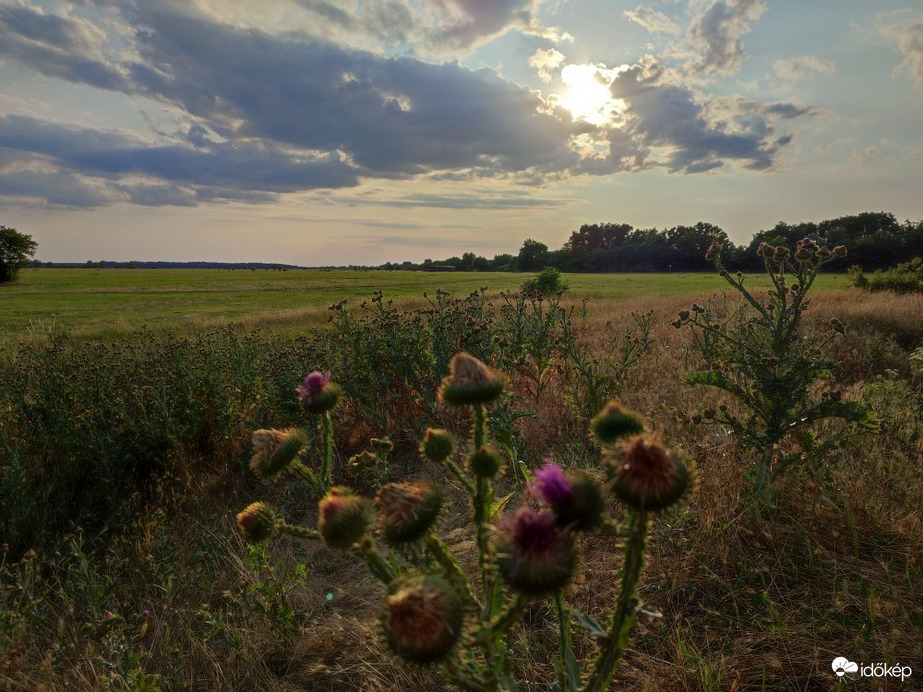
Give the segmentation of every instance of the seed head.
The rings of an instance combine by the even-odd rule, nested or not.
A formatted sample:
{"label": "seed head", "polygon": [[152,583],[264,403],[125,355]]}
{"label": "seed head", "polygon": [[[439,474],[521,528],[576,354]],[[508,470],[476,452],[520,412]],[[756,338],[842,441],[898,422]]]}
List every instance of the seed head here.
{"label": "seed head", "polygon": [[438,487],[429,483],[417,482],[415,483],[391,483],[380,488],[375,499],[375,503],[379,510],[379,528],[386,542],[392,545],[398,545],[415,541],[422,537],[436,523],[442,504],[442,493]]}
{"label": "seed head", "polygon": [[435,463],[440,463],[449,457],[453,452],[455,445],[455,440],[451,433],[445,430],[428,428],[425,433],[420,449],[424,456],[431,461]]}
{"label": "seed head", "polygon": [[638,508],[654,511],[667,507],[679,500],[688,487],[690,479],[688,470],[675,454],[667,451],[659,442],[643,436],[638,436],[629,442],[622,454],[613,460],[614,472],[613,492],[625,503]]}
{"label": "seed head", "polygon": [[279,516],[271,505],[263,502],[254,502],[248,506],[235,517],[239,528],[247,540],[254,543],[258,543],[267,540],[274,533]]}
{"label": "seed head", "polygon": [[643,431],[643,422],[638,414],[623,407],[615,401],[610,401],[591,422],[591,430],[601,442],[610,443],[620,438],[637,434]]}
{"label": "seed head", "polygon": [[325,543],[332,548],[344,550],[349,548],[366,534],[371,524],[371,511],[365,499],[354,494],[351,489],[343,487],[334,487],[318,503],[319,516],[318,529]]}
{"label": "seed head", "polygon": [[392,592],[385,598],[385,609],[381,619],[385,639],[392,651],[408,662],[423,664],[439,661],[449,654],[457,641],[462,630],[464,610],[463,601],[452,586],[442,578],[431,575],[413,575],[399,580],[388,589]]}
{"label": "seed head", "polygon": [[470,471],[477,477],[490,479],[494,477],[500,470],[502,462],[498,454],[492,449],[486,445],[482,445],[479,449],[474,451],[469,458],[468,463]]}
{"label": "seed head", "polygon": [[443,379],[439,394],[441,399],[451,406],[460,406],[490,403],[501,395],[504,385],[503,377],[476,358],[465,352],[460,352],[453,357],[450,362],[450,375]]}
{"label": "seed head", "polygon": [[253,454],[249,465],[254,474],[264,480],[271,481],[277,479],[291,464],[298,456],[307,444],[307,437],[301,429],[292,428],[287,430],[267,429],[254,431],[252,435]]}

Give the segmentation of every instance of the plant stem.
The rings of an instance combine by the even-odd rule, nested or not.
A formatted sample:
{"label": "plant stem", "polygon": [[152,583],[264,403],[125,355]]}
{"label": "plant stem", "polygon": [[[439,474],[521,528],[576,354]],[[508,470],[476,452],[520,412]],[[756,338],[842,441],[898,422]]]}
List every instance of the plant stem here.
{"label": "plant stem", "polygon": [[621,583],[616,608],[605,643],[583,692],[601,692],[607,689],[618,666],[629,632],[635,621],[637,608],[636,592],[644,557],[648,524],[647,510],[631,508],[629,512],[629,523],[631,530],[626,547],[621,577]]}
{"label": "plant stem", "polygon": [[287,534],[297,538],[310,539],[319,539],[320,535],[317,530],[293,525],[286,523],[283,521],[276,524],[276,529],[281,533]]}
{"label": "plant stem", "polygon": [[386,585],[392,582],[397,576],[391,565],[386,562],[378,551],[371,536],[367,535],[358,541],[354,547],[358,553],[363,559],[374,576]]}
{"label": "plant stem", "polygon": [[506,634],[513,625],[518,622],[526,608],[530,605],[531,599],[522,594],[518,594],[514,600],[494,619],[474,636],[474,644],[493,647],[499,638]]}
{"label": "plant stem", "polygon": [[466,595],[473,606],[480,609],[481,603],[470,582],[458,563],[445,544],[434,532],[430,531],[425,537],[426,545],[451,581],[464,589]]}
{"label": "plant stem", "polygon": [[573,689],[568,680],[568,660],[573,658],[570,622],[570,613],[563,599],[562,589],[555,590],[554,603],[558,625],[559,647],[558,688],[563,692]]}
{"label": "plant stem", "polygon": [[331,480],[333,460],[333,425],[329,409],[322,414],[321,428],[322,436],[323,450],[320,474],[321,491],[325,494],[332,486]]}

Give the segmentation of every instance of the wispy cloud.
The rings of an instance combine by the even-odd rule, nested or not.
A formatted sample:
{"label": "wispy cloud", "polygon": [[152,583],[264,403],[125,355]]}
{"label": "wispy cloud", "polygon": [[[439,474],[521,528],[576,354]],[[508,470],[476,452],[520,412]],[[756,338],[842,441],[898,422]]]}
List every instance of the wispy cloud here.
{"label": "wispy cloud", "polygon": [[679,24],[672,20],[663,12],[639,6],[632,10],[625,11],[623,15],[630,20],[637,23],[645,28],[652,33],[680,34],[682,30]]}
{"label": "wispy cloud", "polygon": [[801,79],[813,73],[830,73],[835,72],[836,66],[834,62],[811,55],[805,55],[796,57],[783,59],[775,61],[774,66],[774,70],[776,74],[784,79],[791,80],[796,80]]}
{"label": "wispy cloud", "polygon": [[896,69],[897,74],[907,74],[917,86],[923,86],[923,14],[904,18],[906,11],[890,15],[880,18],[879,32],[896,43],[903,59]]}
{"label": "wispy cloud", "polygon": [[687,65],[688,70],[708,77],[734,73],[739,70],[745,57],[742,37],[750,31],[752,22],[760,18],[766,7],[762,0],[719,0],[707,6],[693,18],[688,31],[688,39],[696,55]]}

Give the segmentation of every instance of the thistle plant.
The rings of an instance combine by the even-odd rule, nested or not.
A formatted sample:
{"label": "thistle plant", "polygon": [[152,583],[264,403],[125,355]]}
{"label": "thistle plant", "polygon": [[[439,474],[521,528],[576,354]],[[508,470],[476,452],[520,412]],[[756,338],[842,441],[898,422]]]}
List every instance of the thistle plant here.
{"label": "thistle plant", "polygon": [[[557,689],[568,692],[600,692],[609,688],[642,604],[637,595],[651,514],[675,504],[690,487],[690,474],[680,457],[646,432],[639,416],[611,401],[590,423],[600,447],[608,483],[600,483],[590,472],[562,469],[550,461],[535,472],[515,511],[509,496],[498,499],[495,489],[505,463],[489,438],[489,413],[506,386],[506,378],[463,351],[451,358],[450,373],[439,386],[439,398],[446,406],[471,416],[471,444],[461,444],[447,430],[428,428],[419,446],[421,456],[443,469],[468,498],[477,557],[474,565],[461,563],[439,535],[440,520],[447,510],[447,495],[437,483],[410,480],[382,485],[370,501],[346,487],[332,485],[331,409],[313,405],[316,401],[336,402],[329,376],[309,375],[313,384],[302,401],[307,412],[321,416],[321,459],[309,469],[303,435],[295,431],[258,431],[254,436],[253,471],[270,482],[287,469],[302,477],[319,496],[317,529],[293,526],[267,503],[253,502],[236,517],[246,539],[259,543],[278,533],[324,542],[330,549],[354,551],[386,589],[379,620],[383,639],[393,653],[408,664],[433,666],[459,690],[482,692],[519,690],[508,638],[530,606],[549,600],[557,621],[558,644],[556,652]],[[582,534],[599,533],[611,538],[621,554],[621,582],[605,625],[567,605],[564,597],[578,564]],[[597,653],[580,664],[572,646],[574,621],[582,624],[597,641]],[[615,495],[627,508],[621,524],[606,516],[607,494]]]}
{"label": "thistle plant", "polygon": [[[710,407],[692,417],[694,422],[707,422],[727,427],[743,446],[757,453],[752,476],[753,495],[760,503],[772,500],[772,483],[792,464],[812,465],[848,438],[875,427],[873,414],[859,403],[843,401],[841,391],[821,384],[830,377],[837,364],[824,357],[824,349],[832,339],[847,333],[844,323],[832,318],[829,331],[823,338],[810,340],[802,336],[802,320],[811,302],[807,296],[821,268],[832,259],[847,255],[845,245],[830,249],[808,238],[798,241],[795,249],[762,243],[757,250],[772,287],[762,296],[746,287],[743,273],[730,274],[722,265],[720,244],[713,243],[706,255],[724,279],[743,299],[745,305],[725,319],[712,308],[693,304],[690,310],[681,311],[673,327],[690,327],[707,369],[689,374],[685,380],[692,385],[705,385],[726,391],[741,405]],[[848,424],[830,431],[814,424],[825,419],[839,419]]]}

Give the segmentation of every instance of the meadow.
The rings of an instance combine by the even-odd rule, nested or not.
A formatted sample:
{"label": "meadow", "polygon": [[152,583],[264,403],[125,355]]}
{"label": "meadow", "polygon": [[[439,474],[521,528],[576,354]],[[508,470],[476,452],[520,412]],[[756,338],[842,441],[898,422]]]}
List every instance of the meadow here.
{"label": "meadow", "polygon": [[[244,542],[234,515],[256,498],[271,500],[290,521],[311,526],[317,517],[309,485],[294,475],[267,486],[248,470],[252,429],[306,424],[292,389],[311,370],[329,371],[344,393],[334,412],[334,479],[371,498],[380,483],[425,477],[444,486],[456,505],[443,515],[440,533],[470,571],[475,553],[465,521],[465,499],[450,473],[421,459],[418,447],[426,427],[445,427],[462,439],[469,420],[440,402],[436,391],[454,352],[467,349],[508,376],[507,392],[490,413],[491,430],[507,467],[497,481],[498,497],[523,487],[519,467],[535,470],[549,457],[565,468],[596,472],[601,451],[588,435],[587,422],[610,397],[641,413],[647,427],[681,453],[697,471],[694,493],[653,520],[639,594],[661,614],[638,619],[611,690],[912,690],[923,678],[923,473],[923,372],[913,354],[923,343],[923,296],[847,290],[845,275],[820,275],[805,315],[803,338],[822,338],[838,317],[849,331],[825,345],[823,355],[838,364],[816,387],[875,411],[880,427],[828,450],[818,463],[794,466],[776,482],[774,503],[756,509],[746,479],[754,457],[726,427],[701,420],[703,411],[736,402],[708,387],[691,387],[683,378],[704,365],[690,329],[670,324],[694,302],[729,315],[738,304],[714,274],[564,275],[569,291],[539,300],[516,294],[527,275],[379,272],[40,269],[24,271],[20,283],[2,289],[0,381],[0,690],[443,690],[448,686],[431,668],[401,665],[378,637],[382,591],[355,554],[283,539],[256,545]],[[522,689],[550,690],[557,680],[552,609],[539,599],[507,640]],[[585,614],[601,617],[616,592],[620,565],[607,541],[588,535],[566,597]],[[912,665],[913,678],[841,679],[832,673],[831,660]],[[372,437],[394,444],[386,461],[357,467]],[[575,629],[574,651],[589,656],[596,645],[589,633]],[[619,517],[625,508],[611,497],[607,509]]]}

